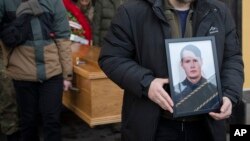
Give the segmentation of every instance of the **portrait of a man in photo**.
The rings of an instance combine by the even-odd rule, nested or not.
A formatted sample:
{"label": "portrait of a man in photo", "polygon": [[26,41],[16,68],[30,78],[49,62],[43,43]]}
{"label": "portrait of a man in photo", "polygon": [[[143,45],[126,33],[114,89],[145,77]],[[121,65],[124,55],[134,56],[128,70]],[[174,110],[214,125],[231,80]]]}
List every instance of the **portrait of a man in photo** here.
{"label": "portrait of a man in photo", "polygon": [[183,70],[184,70],[186,77],[183,81],[174,86],[176,98],[175,96],[175,109],[177,113],[183,113],[190,112],[194,111],[194,112],[207,109],[218,107],[219,104],[217,87],[212,83],[211,84],[212,79],[216,79],[214,75],[210,76],[210,78],[205,78],[202,74],[202,65],[206,65],[207,64],[203,64],[203,62],[200,49],[194,45],[189,44],[189,45],[184,46],[180,53],[180,65]]}

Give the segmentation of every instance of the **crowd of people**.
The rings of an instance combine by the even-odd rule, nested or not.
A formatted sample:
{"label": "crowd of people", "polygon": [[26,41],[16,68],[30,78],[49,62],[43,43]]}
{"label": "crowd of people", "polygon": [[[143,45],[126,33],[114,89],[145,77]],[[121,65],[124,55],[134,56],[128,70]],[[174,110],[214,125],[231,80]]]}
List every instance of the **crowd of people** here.
{"label": "crowd of people", "polygon": [[105,36],[110,24],[113,16],[114,16],[117,9],[125,0],[63,0],[65,6],[67,10],[68,20],[69,18],[71,30],[71,35],[70,39],[76,43],[98,46],[102,46],[102,41],[104,37]]}
{"label": "crowd of people", "polygon": [[12,1],[4,0],[0,2],[0,37],[1,41],[0,60],[0,131],[6,135],[8,141],[39,141],[38,128],[38,117],[40,114],[42,118],[44,140],[49,141],[61,141],[60,120],[60,115],[62,104],[62,98],[63,90],[67,90],[71,87],[72,73],[72,63],[70,46],[77,45],[92,45],[101,46],[100,40],[104,35],[117,9],[123,0],[45,0],[41,1],[35,0]]}

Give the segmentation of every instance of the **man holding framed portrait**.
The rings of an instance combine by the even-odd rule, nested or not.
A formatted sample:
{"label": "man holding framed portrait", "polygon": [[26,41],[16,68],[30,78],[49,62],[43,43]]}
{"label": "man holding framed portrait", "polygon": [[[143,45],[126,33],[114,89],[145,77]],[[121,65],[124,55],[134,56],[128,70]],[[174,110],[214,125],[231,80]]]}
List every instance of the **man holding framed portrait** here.
{"label": "man holding framed portrait", "polygon": [[[107,76],[124,90],[123,106],[122,113],[122,140],[127,141],[214,141],[226,141],[226,133],[225,120],[230,117],[233,105],[237,105],[241,98],[244,76],[243,68],[242,53],[234,22],[229,10],[224,3],[217,0],[130,0],[121,5],[112,21],[111,26],[104,40],[103,46],[100,53],[99,62],[100,66]],[[183,47],[191,42],[202,50],[213,47],[212,57],[203,57],[203,68],[205,65],[205,58],[216,58],[214,67],[217,85],[215,85],[218,93],[218,100],[221,105],[215,109],[211,109],[183,117],[175,118],[176,108],[177,104],[174,97],[173,87],[179,83],[181,79],[177,79],[171,72],[170,67],[176,68],[175,65],[169,64],[169,61],[179,57],[180,52],[170,51],[170,53],[166,53],[166,46],[171,45],[172,43],[165,43],[171,39],[188,39],[182,44],[183,40],[176,40],[171,48],[175,48],[180,49],[178,44]],[[196,40],[195,37],[213,37],[214,39],[209,38]],[[199,44],[202,41],[207,42],[208,48]],[[205,70],[211,70],[207,68]]]}

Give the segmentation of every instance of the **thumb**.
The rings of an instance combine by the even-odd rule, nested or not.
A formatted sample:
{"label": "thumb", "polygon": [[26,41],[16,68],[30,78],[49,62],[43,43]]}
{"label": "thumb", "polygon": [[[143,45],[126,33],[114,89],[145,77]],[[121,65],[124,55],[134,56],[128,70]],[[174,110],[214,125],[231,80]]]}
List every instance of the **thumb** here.
{"label": "thumb", "polygon": [[225,97],[223,97],[223,103],[221,109],[221,111],[222,113],[226,111],[230,106],[231,102],[229,98]]}
{"label": "thumb", "polygon": [[163,78],[160,79],[162,84],[168,84],[169,83],[169,79],[161,79]]}

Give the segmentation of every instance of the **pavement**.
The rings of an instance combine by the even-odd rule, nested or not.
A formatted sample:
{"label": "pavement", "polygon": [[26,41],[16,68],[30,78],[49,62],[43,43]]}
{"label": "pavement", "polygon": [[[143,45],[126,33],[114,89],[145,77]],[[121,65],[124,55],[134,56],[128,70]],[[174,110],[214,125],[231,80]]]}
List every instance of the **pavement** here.
{"label": "pavement", "polygon": [[[94,126],[92,129],[89,125],[88,125],[81,119],[79,118],[73,113],[65,108],[64,109],[62,113],[62,121],[61,119],[62,125],[62,136],[63,140],[61,141],[119,141],[121,140],[120,129],[120,123],[111,124]],[[6,141],[6,138],[0,132],[0,141]],[[42,137],[42,133],[40,133],[41,135],[41,141],[43,141]]]}
{"label": "pavement", "polygon": [[99,125],[92,128],[88,125],[81,119],[79,118],[74,114],[71,111],[67,110],[68,111],[64,111],[62,115],[62,131],[63,141],[119,141],[121,140],[120,129],[120,123],[103,125]]}
{"label": "pavement", "polygon": [[[121,140],[120,127],[120,123],[111,124],[95,126],[94,128],[90,128],[86,123],[75,115],[75,114],[68,110],[64,110],[62,114],[62,141],[119,141]],[[5,137],[0,132],[0,141],[6,141]],[[229,141],[229,134],[227,134],[227,141]],[[41,132],[41,140],[39,141],[43,141],[42,134]]]}

